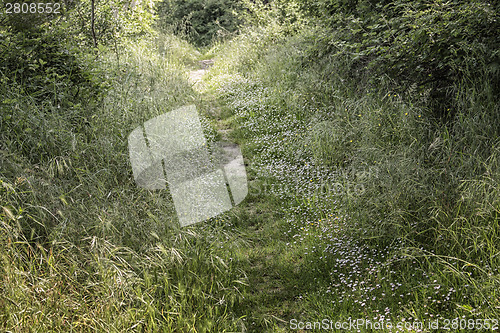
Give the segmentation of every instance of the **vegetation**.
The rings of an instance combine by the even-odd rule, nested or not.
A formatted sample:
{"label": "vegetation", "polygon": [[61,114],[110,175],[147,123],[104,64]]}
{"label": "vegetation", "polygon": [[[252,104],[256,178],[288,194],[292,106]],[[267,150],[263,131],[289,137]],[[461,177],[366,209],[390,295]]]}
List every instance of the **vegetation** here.
{"label": "vegetation", "polygon": [[158,25],[161,30],[174,33],[184,37],[197,46],[207,46],[216,40],[220,40],[226,38],[236,32],[241,21],[238,17],[237,10],[241,10],[242,7],[239,1],[231,0],[166,0],[158,3],[158,12],[160,17],[158,21]]}
{"label": "vegetation", "polygon": [[[309,1],[166,1],[161,3],[96,1],[94,28],[90,21],[91,1],[70,2],[61,15],[9,15],[1,19],[0,113],[0,331],[286,332],[296,328],[293,323],[364,319],[373,322],[425,322],[421,331],[433,331],[429,323],[437,318],[454,332],[500,318],[499,236],[500,206],[499,7],[486,1]],[[153,117],[187,104],[197,104],[207,138],[212,141],[227,137],[242,147],[249,177],[249,196],[237,207],[206,222],[179,229],[169,192],[137,189],[128,160],[127,136],[136,126]],[[199,59],[213,58],[216,63],[203,78],[203,86],[190,84],[187,75]],[[231,38],[216,39],[217,22],[231,33]],[[203,54],[172,31],[205,48]],[[404,326],[397,331],[416,331]],[[359,331],[371,331],[363,324]]]}

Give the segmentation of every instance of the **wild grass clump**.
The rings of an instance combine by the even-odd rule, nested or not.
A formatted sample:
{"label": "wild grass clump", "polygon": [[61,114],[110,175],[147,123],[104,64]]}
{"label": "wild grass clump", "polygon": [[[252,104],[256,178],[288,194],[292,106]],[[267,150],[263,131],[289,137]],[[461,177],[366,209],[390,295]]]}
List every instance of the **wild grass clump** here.
{"label": "wild grass clump", "polygon": [[[147,120],[181,106],[199,102],[198,97],[187,80],[184,66],[193,62],[197,54],[195,50],[174,37],[159,36],[156,42],[137,40],[125,45],[119,54],[101,51],[95,71],[107,86],[97,104],[75,99],[72,106],[38,102],[13,88],[1,86],[6,98],[3,102],[2,124],[0,168],[0,330],[19,332],[30,331],[96,331],[121,332],[128,330],[173,332],[194,330],[202,332],[241,330],[239,319],[231,310],[240,300],[247,283],[239,263],[232,259],[241,242],[229,219],[222,217],[206,226],[196,226],[180,229],[177,224],[173,203],[168,193],[146,191],[136,187],[128,160],[127,136],[129,132]],[[215,135],[210,122],[204,118],[203,125],[210,135]]]}
{"label": "wild grass clump", "polygon": [[[476,318],[494,318],[498,313],[498,247],[494,241],[498,237],[499,207],[498,181],[499,109],[493,86],[480,68],[474,73],[460,72],[468,78],[454,83],[453,110],[446,110],[451,117],[443,118],[436,114],[433,91],[408,84],[404,90],[387,76],[378,76],[375,81],[369,78],[370,72],[336,42],[337,52],[331,52],[313,37],[330,31],[304,25],[297,34],[282,36],[278,45],[266,39],[267,31],[280,31],[272,24],[262,24],[250,43],[245,33],[228,45],[209,77],[211,85],[231,115],[230,120],[239,127],[233,133],[234,138],[244,143],[253,163],[251,167],[270,190],[265,193],[280,199],[276,202],[290,221],[291,249],[311,237],[315,238],[317,249],[335,249],[336,253],[346,253],[364,245],[378,252],[381,257],[377,264],[366,261],[358,265],[363,269],[376,269],[385,282],[378,282],[382,291],[397,283],[404,284],[404,299],[396,295],[382,297],[374,304],[359,295],[360,288],[345,290],[345,295],[364,304],[362,309],[353,304],[336,308],[347,316],[389,308],[391,318],[406,318],[409,312],[414,319],[428,319],[438,316],[470,316]],[[342,278],[330,254],[320,255],[325,262],[323,268]],[[319,293],[315,304],[331,314],[331,308],[325,304],[324,294]],[[325,234],[337,237],[340,232],[348,235],[346,240],[329,241]],[[339,226],[340,230],[315,228],[326,224]],[[362,283],[376,283],[367,274]],[[248,63],[245,55],[251,55],[252,64]]]}

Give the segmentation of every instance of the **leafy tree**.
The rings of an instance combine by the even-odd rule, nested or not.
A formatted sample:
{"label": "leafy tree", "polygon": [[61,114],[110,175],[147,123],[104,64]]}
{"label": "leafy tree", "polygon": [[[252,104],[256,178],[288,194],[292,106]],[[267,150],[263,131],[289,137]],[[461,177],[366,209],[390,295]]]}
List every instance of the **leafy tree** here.
{"label": "leafy tree", "polygon": [[164,0],[158,4],[157,8],[159,15],[159,25],[161,29],[172,30],[177,34],[185,36],[192,42],[199,46],[206,46],[215,38],[221,35],[231,33],[236,31],[240,22],[234,11],[241,10],[241,4],[236,0],[190,0],[186,1],[174,0]]}

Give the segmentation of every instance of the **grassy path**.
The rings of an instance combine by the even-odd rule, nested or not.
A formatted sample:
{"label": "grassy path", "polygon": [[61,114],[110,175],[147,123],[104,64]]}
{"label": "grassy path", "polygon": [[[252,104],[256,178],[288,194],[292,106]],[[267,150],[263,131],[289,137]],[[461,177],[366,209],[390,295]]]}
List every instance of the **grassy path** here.
{"label": "grassy path", "polygon": [[[287,253],[286,244],[289,240],[284,232],[283,223],[275,206],[269,204],[264,196],[260,196],[246,199],[239,207],[235,208],[237,214],[240,218],[241,223],[238,227],[241,234],[246,236],[248,247],[238,248],[237,257],[244,264],[242,268],[248,276],[248,286],[244,296],[244,300],[237,308],[237,315],[244,318],[245,325],[243,329],[253,332],[275,332],[283,330],[283,325],[289,324],[284,318],[293,317],[298,308],[295,301],[298,295],[299,287],[296,280],[300,261]],[[209,69],[206,63],[211,64],[212,60],[197,63],[201,68],[191,69],[188,74],[189,80],[193,87],[202,94],[202,99],[209,107],[210,112],[207,112],[214,122],[221,139],[232,141],[232,133],[234,129],[230,114],[223,111],[223,108],[216,99],[203,89],[203,77]],[[239,144],[245,150],[244,142]],[[250,184],[256,179],[249,179]]]}
{"label": "grassy path", "polygon": [[[366,201],[374,200],[381,205],[387,205],[377,188],[370,196],[365,193],[374,184],[400,184],[393,180],[394,171],[386,170],[368,155],[354,174],[335,173],[347,171],[330,162],[344,159],[347,153],[362,160],[364,152],[350,144],[367,135],[354,135],[350,141],[348,130],[356,131],[366,125],[368,133],[383,126],[377,112],[387,109],[404,119],[400,126],[405,127],[411,111],[416,122],[422,115],[409,109],[401,101],[374,96],[364,99],[346,95],[330,108],[310,107],[297,100],[302,91],[272,68],[262,67],[259,75],[237,73],[239,68],[220,62],[207,77],[208,90],[203,88],[204,70],[191,71],[191,79],[200,95],[201,112],[209,117],[220,139],[240,144],[248,169],[250,191],[257,189],[257,193],[250,194],[242,204],[232,210],[234,226],[247,245],[235,248],[230,256],[235,257],[246,277],[247,286],[243,291],[244,298],[232,308],[234,315],[243,319],[242,331],[257,332],[287,332],[293,330],[292,319],[301,322],[321,322],[326,319],[335,324],[349,321],[407,323],[412,324],[390,332],[434,331],[418,326],[436,321],[471,315],[469,304],[479,303],[470,299],[469,280],[464,284],[459,262],[450,256],[443,258],[416,248],[403,237],[387,237],[382,243],[370,238],[371,226],[392,221],[386,216],[373,225],[374,212],[364,210]],[[293,67],[280,63],[281,73],[294,72]],[[479,295],[483,304],[489,304],[486,295]],[[362,332],[372,331],[370,326],[357,328]],[[372,184],[365,177],[372,177],[378,181]],[[214,81],[220,90],[215,91],[211,85]],[[349,108],[358,108],[354,117]],[[392,214],[394,207],[387,207],[388,214]],[[276,190],[262,190],[269,185]],[[303,87],[305,97],[310,93]],[[368,219],[363,226],[359,220]],[[363,190],[358,194],[359,184]]]}
{"label": "grassy path", "polygon": [[[224,58],[207,71],[207,61],[188,69],[201,55],[192,46],[170,35],[158,39],[137,41],[126,46],[118,59],[114,53],[103,54],[99,66],[109,87],[102,101],[63,106],[38,102],[13,88],[6,90],[4,126],[15,126],[3,132],[7,140],[0,156],[0,332],[305,332],[293,329],[291,319],[305,322],[358,320],[422,322],[458,318],[486,320],[498,318],[499,303],[497,174],[496,152],[484,165],[486,178],[471,177],[455,213],[440,204],[451,183],[440,176],[452,169],[449,156],[461,151],[449,146],[449,130],[425,142],[426,111],[394,94],[353,96],[341,79],[326,77],[324,67],[305,66],[294,41],[266,48],[247,37],[224,49]],[[184,105],[196,105],[208,141],[230,141],[240,146],[246,162],[250,193],[240,205],[204,223],[179,229],[169,191],[149,191],[136,187],[129,161],[127,134],[150,119]],[[466,136],[489,137],[479,127],[470,133],[466,113],[459,129]],[[424,165],[420,152],[429,152],[437,161]],[[437,212],[432,219],[423,219],[419,212],[432,208]],[[434,330],[398,329],[390,332],[429,332]],[[439,240],[420,248],[420,240]],[[456,146],[466,142],[453,133]],[[427,148],[431,142],[439,142],[439,147]],[[333,73],[342,66],[332,63]],[[494,124],[485,115],[484,124]],[[439,216],[443,211],[457,216]],[[463,160],[471,165],[477,160]]]}
{"label": "grassy path", "polygon": [[[307,312],[302,300],[304,293],[315,289],[311,282],[317,279],[319,270],[310,270],[310,265],[304,265],[304,246],[307,250],[307,243],[291,248],[287,245],[294,241],[288,230],[288,223],[284,220],[281,203],[267,194],[258,195],[249,195],[245,201],[233,210],[238,222],[236,226],[240,235],[244,236],[247,246],[238,248],[233,255],[243,264],[242,269],[246,274],[248,285],[244,293],[244,300],[234,308],[237,316],[243,319],[242,331],[255,332],[288,332],[290,327],[289,320]],[[246,165],[251,164],[252,154],[248,153],[245,141],[234,132],[237,125],[234,121],[232,114],[215,98],[211,92],[204,89],[203,77],[209,69],[200,61],[198,65],[203,68],[191,68],[188,74],[189,81],[200,94],[206,113],[212,120],[222,140],[226,140],[238,143],[242,149]],[[259,180],[249,172],[249,187],[258,187]]]}
{"label": "grassy path", "polygon": [[[369,248],[346,234],[344,220],[335,215],[335,194],[313,195],[303,189],[316,187],[329,179],[324,176],[314,176],[314,169],[308,169],[308,162],[295,160],[294,153],[302,147],[311,127],[299,125],[290,128],[293,139],[288,147],[281,142],[285,153],[293,157],[290,162],[272,158],[267,162],[271,167],[282,162],[291,171],[277,171],[284,177],[275,184],[296,182],[301,191],[287,194],[283,197],[262,189],[267,185],[268,179],[253,168],[247,168],[250,192],[254,189],[259,189],[258,195],[250,193],[243,203],[230,212],[235,216],[235,226],[246,245],[234,249],[230,255],[237,259],[241,269],[246,275],[247,286],[243,291],[243,299],[231,309],[237,318],[242,318],[242,332],[290,332],[292,319],[302,322],[318,322],[324,319],[339,321],[349,318],[371,318],[378,320],[389,318],[404,318],[404,311],[411,311],[411,292],[421,278],[412,276],[410,281],[401,276],[395,276],[393,253],[391,249],[377,250]],[[265,114],[258,120],[251,115],[249,122],[261,121],[255,130],[257,137],[247,128],[242,130],[241,116],[231,106],[218,99],[214,92],[204,87],[203,76],[208,70],[196,68],[189,73],[189,79],[200,95],[201,112],[208,116],[219,134],[219,139],[238,143],[242,150],[246,165],[254,165],[255,160],[263,157],[260,149],[276,145],[275,139],[259,141],[260,129],[267,134],[270,121],[288,126],[284,119],[274,120],[272,114]],[[294,168],[313,172],[301,177]],[[244,99],[248,96],[243,93],[238,97]],[[431,277],[424,276],[426,284]],[[258,105],[261,98],[255,98]],[[402,302],[409,302],[407,307]]]}

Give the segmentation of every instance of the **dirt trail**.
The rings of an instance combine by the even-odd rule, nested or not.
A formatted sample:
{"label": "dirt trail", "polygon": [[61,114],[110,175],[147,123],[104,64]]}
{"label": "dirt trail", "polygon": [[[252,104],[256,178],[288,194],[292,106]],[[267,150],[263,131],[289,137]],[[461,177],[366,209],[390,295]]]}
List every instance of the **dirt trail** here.
{"label": "dirt trail", "polygon": [[210,60],[203,60],[198,62],[199,67],[202,67],[199,69],[190,71],[189,74],[189,81],[195,88],[199,88],[202,83],[202,77],[210,67],[214,64],[214,60],[212,59],[208,59]]}
{"label": "dirt trail", "polygon": [[[294,317],[305,310],[299,304],[295,304],[299,290],[298,282],[304,273],[295,265],[285,264],[289,257],[285,243],[290,240],[284,236],[284,231],[280,224],[280,219],[265,197],[253,198],[251,204],[244,204],[237,209],[244,210],[243,216],[246,216],[244,224],[241,228],[245,238],[252,244],[238,252],[247,274],[250,287],[236,312],[238,316],[245,317],[244,321],[251,331],[268,331],[289,323],[281,318]],[[223,149],[222,156],[233,163],[233,170],[240,170],[243,164],[234,158],[241,153],[240,147],[231,141],[230,137],[233,130],[228,120],[230,116],[221,114],[222,109],[215,97],[205,90],[203,77],[213,64],[215,60],[204,60],[199,62],[197,67],[188,72],[188,78],[194,89],[200,93],[201,97],[206,104],[205,109],[213,117],[216,129],[220,134],[220,142],[218,147]]]}
{"label": "dirt trail", "polygon": [[[198,62],[199,69],[194,69],[188,72],[188,81],[192,84],[194,89],[201,93],[204,91],[204,83],[202,78],[212,65],[214,64],[215,60],[213,59],[209,59],[207,60],[202,60]],[[230,129],[221,127],[222,128],[218,128],[219,133],[220,131],[222,141],[229,141],[228,138]],[[213,105],[210,111],[213,117],[220,120],[220,110],[218,106]]]}

